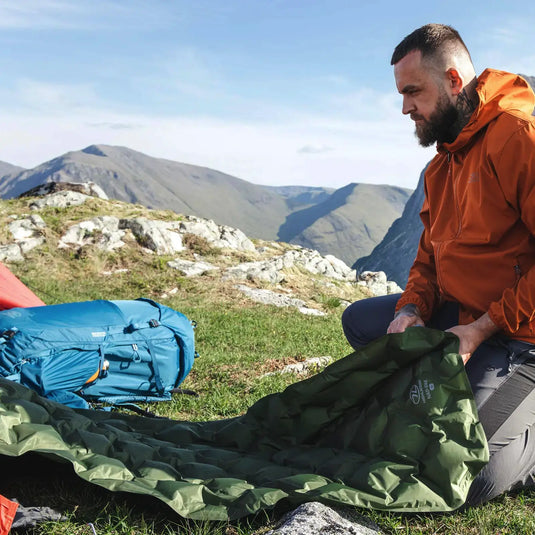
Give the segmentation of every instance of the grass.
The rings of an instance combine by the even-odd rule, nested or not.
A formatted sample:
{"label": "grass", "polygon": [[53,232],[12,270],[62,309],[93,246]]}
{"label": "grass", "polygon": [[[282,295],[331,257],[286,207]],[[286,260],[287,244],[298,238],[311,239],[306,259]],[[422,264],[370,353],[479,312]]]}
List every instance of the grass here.
{"label": "grass", "polygon": [[[149,409],[159,415],[181,420],[211,420],[241,415],[258,399],[273,392],[278,392],[299,378],[289,374],[263,376],[268,372],[307,358],[327,355],[338,359],[351,352],[340,327],[341,300],[356,300],[363,295],[357,286],[324,281],[293,269],[279,291],[289,291],[326,312],[326,317],[303,316],[291,310],[253,304],[229,283],[222,283],[216,274],[188,279],[166,266],[170,258],[147,254],[132,239],[127,247],[112,253],[104,253],[91,246],[76,250],[57,250],[56,245],[60,234],[67,224],[100,214],[104,208],[111,207],[117,216],[153,216],[143,207],[93,200],[89,205],[65,210],[46,209],[40,213],[48,225],[45,234],[48,244],[29,254],[27,262],[9,265],[12,271],[48,304],[95,299],[125,299],[149,297],[178,310],[197,322],[196,347],[200,356],[182,386],[197,392],[199,397],[175,396],[171,402],[151,405]],[[69,464],[50,463],[38,456],[27,455],[17,459],[0,457],[0,493],[7,497],[17,497],[24,506],[49,506],[64,513],[66,521],[39,524],[32,532],[39,535],[80,534],[116,535],[194,534],[199,535],[264,535],[285,512],[284,506],[235,522],[205,522],[182,519],[160,502],[140,496],[109,492],[77,478]],[[462,535],[535,534],[535,493],[527,492],[506,495],[482,506],[448,514],[397,514],[342,508],[345,515],[361,515],[374,522],[387,534],[455,534]],[[223,265],[244,260],[248,256],[214,249],[202,240],[189,237],[190,251],[183,252],[183,258],[201,252]],[[27,200],[0,204],[0,222],[7,224],[10,214],[25,213]],[[171,219],[170,212],[158,213],[160,219]],[[285,245],[277,245],[276,249],[284,250]],[[3,242],[10,236],[1,234]]]}

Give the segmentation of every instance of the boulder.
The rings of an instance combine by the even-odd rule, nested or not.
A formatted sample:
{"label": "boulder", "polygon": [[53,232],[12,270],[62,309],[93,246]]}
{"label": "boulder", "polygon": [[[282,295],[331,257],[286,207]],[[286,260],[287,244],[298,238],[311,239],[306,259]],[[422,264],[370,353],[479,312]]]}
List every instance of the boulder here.
{"label": "boulder", "polygon": [[88,196],[92,196],[107,200],[109,198],[100,186],[93,182],[74,183],[72,182],[48,182],[35,187],[19,195],[19,197],[29,197],[50,195],[62,191],[70,191],[84,194]]}
{"label": "boulder", "polygon": [[347,280],[356,281],[356,272],[350,268],[342,261],[331,255],[321,256],[319,252],[308,249],[299,248],[288,251],[282,255],[276,256],[266,260],[243,263],[226,270],[224,278],[229,279],[262,281],[276,284],[285,280],[283,270],[295,267],[299,267],[313,274],[340,280]]}
{"label": "boulder", "polygon": [[333,358],[329,356],[322,356],[318,357],[313,357],[305,360],[305,361],[287,365],[279,371],[265,373],[262,377],[271,376],[273,375],[290,373],[298,375],[302,375],[311,371],[316,372],[321,368],[323,368],[333,362]]}
{"label": "boulder", "polygon": [[181,234],[176,229],[176,222],[171,222],[151,220],[143,217],[138,217],[131,219],[121,219],[119,223],[119,228],[131,230],[139,243],[143,246],[161,255],[166,254],[174,254],[184,250]]}
{"label": "boulder", "polygon": [[244,285],[236,285],[235,287],[254,301],[267,305],[272,305],[280,307],[295,307],[303,314],[322,316],[326,314],[321,311],[307,307],[305,301],[265,289],[252,288]]}
{"label": "boulder", "polygon": [[17,219],[8,224],[8,228],[13,236],[14,240],[20,251],[18,252],[12,247],[4,250],[6,257],[2,260],[7,260],[11,257],[15,261],[20,261],[22,255],[44,243],[45,239],[42,231],[46,226],[42,218],[38,215],[33,215],[27,218]]}
{"label": "boulder", "polygon": [[83,221],[70,227],[60,240],[58,246],[60,248],[65,248],[73,246],[81,247],[93,244],[103,250],[111,251],[121,247],[125,244],[122,240],[126,231],[119,229],[119,218],[112,216],[100,216],[89,220]]}
{"label": "boulder", "polygon": [[17,243],[0,246],[0,262],[20,262],[24,261],[24,257],[21,248]]}
{"label": "boulder", "polygon": [[380,529],[370,522],[363,519],[355,521],[346,519],[334,510],[318,502],[310,502],[302,505],[284,517],[277,528],[266,533],[266,535],[376,535],[381,533]]}
{"label": "boulder", "polygon": [[67,190],[65,191],[61,191],[35,199],[30,203],[30,209],[35,210],[47,207],[64,208],[70,206],[77,206],[85,203],[91,196],[81,193]]}
{"label": "boulder", "polygon": [[251,240],[240,230],[223,225],[217,225],[214,221],[200,218],[193,216],[187,216],[178,224],[178,230],[183,234],[194,234],[205,239],[215,247],[231,249],[241,251],[255,251],[255,247]]}
{"label": "boulder", "polygon": [[359,274],[357,284],[366,287],[374,296],[381,296],[396,293],[401,293],[402,289],[393,281],[388,281],[385,272],[381,271],[378,272],[366,271]]}
{"label": "boulder", "polygon": [[201,261],[197,261],[195,262],[187,260],[181,259],[175,259],[175,260],[167,262],[167,266],[171,268],[179,271],[187,277],[199,276],[209,271],[218,270],[219,268],[207,262]]}

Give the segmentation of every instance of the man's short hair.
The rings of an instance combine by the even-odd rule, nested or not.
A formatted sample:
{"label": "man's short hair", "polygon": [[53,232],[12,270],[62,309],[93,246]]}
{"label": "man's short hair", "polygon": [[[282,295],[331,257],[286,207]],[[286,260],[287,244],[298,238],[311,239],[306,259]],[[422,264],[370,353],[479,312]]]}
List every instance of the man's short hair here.
{"label": "man's short hair", "polygon": [[466,53],[470,59],[470,55],[468,49],[457,31],[450,26],[441,24],[427,24],[414,31],[402,40],[395,49],[391,59],[391,65],[395,65],[409,53],[416,50],[420,51],[423,59],[444,59],[444,54],[453,52],[462,53]]}

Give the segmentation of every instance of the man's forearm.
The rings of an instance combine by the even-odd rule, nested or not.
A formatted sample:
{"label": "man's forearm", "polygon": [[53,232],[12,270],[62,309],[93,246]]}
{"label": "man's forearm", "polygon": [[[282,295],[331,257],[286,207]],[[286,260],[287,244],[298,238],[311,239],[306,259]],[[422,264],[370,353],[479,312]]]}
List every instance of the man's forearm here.
{"label": "man's forearm", "polygon": [[416,316],[421,317],[421,314],[419,309],[417,305],[410,303],[406,305],[405,305],[394,314],[394,318],[396,318],[400,315],[412,315]]}

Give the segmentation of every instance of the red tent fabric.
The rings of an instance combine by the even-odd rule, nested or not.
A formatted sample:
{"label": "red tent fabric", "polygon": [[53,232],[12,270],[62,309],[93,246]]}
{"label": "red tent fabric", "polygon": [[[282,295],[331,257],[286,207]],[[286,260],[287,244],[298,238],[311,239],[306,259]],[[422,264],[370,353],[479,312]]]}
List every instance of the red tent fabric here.
{"label": "red tent fabric", "polygon": [[0,263],[0,310],[8,309],[16,307],[25,307],[42,306],[46,304],[38,297],[26,286],[4,265]]}
{"label": "red tent fabric", "polygon": [[1,495],[0,496],[0,535],[8,535],[10,531],[15,515],[17,509],[19,504],[8,499]]}
{"label": "red tent fabric", "polygon": [[[12,273],[7,267],[0,263],[0,310],[10,309],[16,307],[22,307],[41,306],[46,304],[40,299]],[[19,504],[8,499],[0,494],[0,535],[8,535],[11,529],[17,508]]]}

